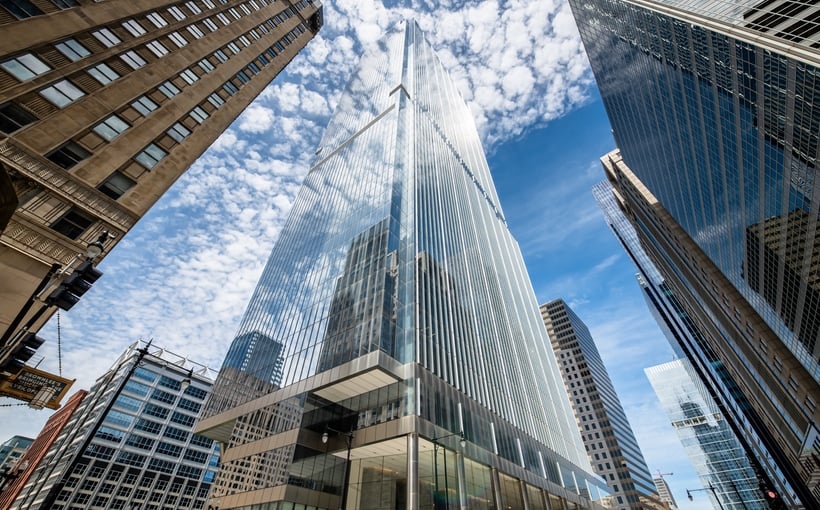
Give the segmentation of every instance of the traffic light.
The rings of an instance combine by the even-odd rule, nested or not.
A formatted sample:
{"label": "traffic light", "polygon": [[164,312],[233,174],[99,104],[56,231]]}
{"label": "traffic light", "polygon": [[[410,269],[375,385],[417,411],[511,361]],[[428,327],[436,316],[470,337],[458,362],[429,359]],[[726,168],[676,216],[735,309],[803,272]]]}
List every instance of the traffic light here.
{"label": "traffic light", "polygon": [[772,488],[769,484],[764,481],[759,482],[759,487],[762,493],[764,499],[767,503],[770,508],[775,509],[779,509],[783,508],[782,502],[776,490]]}
{"label": "traffic light", "polygon": [[7,372],[15,374],[19,372],[25,364],[36,352],[39,347],[43,344],[45,340],[33,333],[27,333],[20,342],[10,353],[7,358],[0,366],[0,372]]}
{"label": "traffic light", "polygon": [[88,291],[94,283],[103,273],[93,266],[93,261],[89,260],[79,265],[59,286],[47,299],[47,303],[58,307],[63,310],[69,310],[79,301],[80,297]]}

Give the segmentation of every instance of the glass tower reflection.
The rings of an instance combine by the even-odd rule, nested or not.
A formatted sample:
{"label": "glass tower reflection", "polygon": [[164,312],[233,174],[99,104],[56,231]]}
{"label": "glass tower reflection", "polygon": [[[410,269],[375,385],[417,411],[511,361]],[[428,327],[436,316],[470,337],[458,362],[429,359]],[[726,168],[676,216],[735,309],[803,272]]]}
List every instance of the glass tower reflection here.
{"label": "glass tower reflection", "polygon": [[[508,229],[470,111],[415,22],[402,23],[366,52],[340,99],[288,219],[249,304],[200,425],[202,433],[227,443],[225,461],[217,485],[222,508],[242,508],[243,493],[277,486],[300,487],[325,503],[309,503],[318,507],[338,505],[326,495],[342,497],[357,508],[377,508],[364,484],[382,487],[391,506],[414,508],[465,503],[472,508],[517,507],[521,469],[529,471],[526,495],[534,509],[554,498],[582,501],[606,496],[606,486],[593,474],[581,441],[518,246]],[[247,336],[252,334],[281,349],[250,347]],[[269,500],[298,502],[299,498],[290,493]],[[344,462],[346,441],[350,441],[352,463]],[[282,439],[291,430],[300,430],[299,435]],[[465,435],[466,447],[453,437]]]}

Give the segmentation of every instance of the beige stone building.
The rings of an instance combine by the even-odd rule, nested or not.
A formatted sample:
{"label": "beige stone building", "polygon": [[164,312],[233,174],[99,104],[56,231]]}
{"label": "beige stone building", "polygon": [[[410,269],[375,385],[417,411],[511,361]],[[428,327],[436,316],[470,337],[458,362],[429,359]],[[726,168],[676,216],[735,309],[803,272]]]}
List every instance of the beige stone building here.
{"label": "beige stone building", "polygon": [[[39,301],[30,298],[55,262],[64,270],[105,230],[116,236],[106,244],[107,253],[312,38],[322,26],[322,6],[317,0],[104,0],[4,0],[0,5],[0,230],[0,364],[8,358],[20,335],[20,330],[44,306],[41,292]],[[53,306],[30,326],[35,330],[53,313]]]}

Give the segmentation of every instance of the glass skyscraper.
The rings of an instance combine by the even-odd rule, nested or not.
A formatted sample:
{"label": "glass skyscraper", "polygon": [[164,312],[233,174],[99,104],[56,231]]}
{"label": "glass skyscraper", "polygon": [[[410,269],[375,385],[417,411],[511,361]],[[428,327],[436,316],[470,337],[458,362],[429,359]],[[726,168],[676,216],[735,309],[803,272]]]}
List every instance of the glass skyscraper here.
{"label": "glass skyscraper", "polygon": [[[606,485],[593,474],[571,411],[519,248],[509,232],[469,108],[414,22],[401,23],[364,54],[331,119],[294,206],[247,309],[198,429],[226,446],[212,499],[221,508],[358,508],[525,508],[556,508],[561,500],[584,507],[607,494]],[[252,333],[272,346],[264,357],[247,363],[239,346]]]}
{"label": "glass skyscraper", "polygon": [[570,0],[613,130],[620,153],[608,155],[607,174],[645,249],[690,319],[695,322],[746,407],[742,411],[766,455],[758,459],[792,506],[814,505],[820,496],[819,431],[820,372],[817,318],[820,313],[817,272],[820,267],[820,197],[815,179],[820,131],[820,53],[817,48],[816,10],[812,3],[773,1],[749,2],[630,0]]}
{"label": "glass skyscraper", "polygon": [[685,358],[648,368],[645,372],[689,457],[704,487],[712,487],[715,491],[707,491],[711,498],[720,500],[717,506],[729,510],[766,510],[770,508],[759,489],[758,479],[745,454],[744,450],[706,389],[700,382],[690,363]]}

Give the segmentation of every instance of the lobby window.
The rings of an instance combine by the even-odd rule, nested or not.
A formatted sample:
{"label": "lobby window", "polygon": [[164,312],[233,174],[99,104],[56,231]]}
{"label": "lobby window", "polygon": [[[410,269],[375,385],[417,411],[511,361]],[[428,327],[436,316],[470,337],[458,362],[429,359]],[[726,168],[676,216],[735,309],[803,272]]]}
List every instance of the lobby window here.
{"label": "lobby window", "polygon": [[146,65],[147,63],[142,57],[133,50],[130,50],[120,55],[120,59],[124,61],[128,65],[135,70],[140,68]]}
{"label": "lobby window", "polygon": [[157,41],[151,41],[146,43],[146,47],[159,58],[163,57],[169,53],[169,51],[161,42]]}
{"label": "lobby window", "polygon": [[55,44],[56,49],[70,60],[73,61],[77,61],[91,54],[91,52],[80,43],[73,39],[67,39],[59,43]]}
{"label": "lobby window", "polygon": [[71,209],[58,220],[51,225],[50,228],[70,239],[75,240],[93,224],[94,220],[90,217],[81,212],[76,209]]}
{"label": "lobby window", "polygon": [[159,162],[163,158],[168,154],[165,151],[153,143],[149,145],[135,157],[135,160],[147,169],[153,169]]}
{"label": "lobby window", "polygon": [[92,32],[92,35],[106,47],[110,48],[119,44],[123,41],[110,30],[106,28],[103,28]]}
{"label": "lobby window", "polygon": [[122,22],[122,26],[134,37],[139,37],[147,33],[144,27],[137,21],[133,19],[130,19]]}
{"label": "lobby window", "polygon": [[47,154],[46,158],[65,169],[69,169],[73,167],[78,163],[92,154],[71,140],[69,141]]}
{"label": "lobby window", "polygon": [[86,94],[71,82],[67,80],[62,80],[39,91],[39,94],[58,107],[62,108],[75,101]]}
{"label": "lobby window", "polygon": [[145,96],[141,96],[130,105],[142,115],[146,116],[158,108],[157,104],[149,98]]}
{"label": "lobby window", "polygon": [[38,118],[22,107],[12,102],[8,102],[0,106],[0,132],[7,134],[11,134],[24,126],[35,122]]}
{"label": "lobby window", "polygon": [[147,19],[158,28],[161,28],[168,25],[168,23],[162,16],[162,15],[156,12],[151,12],[146,15]]}
{"label": "lobby window", "polygon": [[95,66],[88,69],[87,70],[88,73],[97,80],[100,84],[105,85],[119,78],[119,75],[105,63],[100,63]]}
{"label": "lobby window", "polygon": [[52,69],[37,57],[30,53],[27,53],[0,63],[1,67],[20,81],[26,81],[37,76],[46,73]]}
{"label": "lobby window", "polygon": [[17,18],[22,19],[43,14],[43,11],[41,10],[28,0],[3,0],[0,5]]}
{"label": "lobby window", "polygon": [[116,115],[111,115],[93,128],[93,131],[106,140],[111,141],[130,127],[130,125]]}

